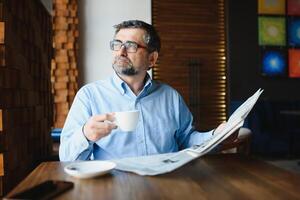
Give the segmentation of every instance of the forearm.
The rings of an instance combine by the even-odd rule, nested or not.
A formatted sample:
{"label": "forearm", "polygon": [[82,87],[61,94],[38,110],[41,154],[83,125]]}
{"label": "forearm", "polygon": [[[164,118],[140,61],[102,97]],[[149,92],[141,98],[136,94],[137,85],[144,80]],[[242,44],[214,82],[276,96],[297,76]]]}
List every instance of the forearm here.
{"label": "forearm", "polygon": [[73,131],[63,130],[62,134],[61,135],[61,141],[59,151],[59,157],[61,161],[68,161],[83,160],[87,160],[92,152],[92,143],[89,143],[82,132],[82,128],[78,128]]}
{"label": "forearm", "polygon": [[190,147],[194,145],[200,145],[209,139],[213,136],[213,131],[215,130],[210,130],[212,131],[205,132],[201,132],[195,131],[192,133],[191,133],[190,137],[189,137],[185,147],[186,148]]}

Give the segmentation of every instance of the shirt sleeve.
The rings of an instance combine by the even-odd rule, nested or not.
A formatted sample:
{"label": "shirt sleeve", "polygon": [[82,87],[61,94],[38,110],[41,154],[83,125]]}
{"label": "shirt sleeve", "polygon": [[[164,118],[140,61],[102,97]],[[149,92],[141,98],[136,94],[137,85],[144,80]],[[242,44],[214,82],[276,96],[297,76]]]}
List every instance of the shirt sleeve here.
{"label": "shirt sleeve", "polygon": [[179,128],[176,134],[177,143],[178,143],[180,149],[188,148],[194,145],[198,145],[201,144],[212,137],[213,133],[213,130],[206,132],[202,132],[196,131],[194,126],[193,125],[193,117],[190,111],[184,101],[182,97],[179,95],[178,110],[179,110],[177,120],[178,120]]}
{"label": "shirt sleeve", "polygon": [[87,140],[82,131],[82,128],[85,122],[88,120],[91,115],[91,109],[89,105],[89,99],[87,91],[80,89],[76,95],[65,122],[61,135],[60,140],[59,157],[61,161],[88,160],[92,152],[93,144]]}

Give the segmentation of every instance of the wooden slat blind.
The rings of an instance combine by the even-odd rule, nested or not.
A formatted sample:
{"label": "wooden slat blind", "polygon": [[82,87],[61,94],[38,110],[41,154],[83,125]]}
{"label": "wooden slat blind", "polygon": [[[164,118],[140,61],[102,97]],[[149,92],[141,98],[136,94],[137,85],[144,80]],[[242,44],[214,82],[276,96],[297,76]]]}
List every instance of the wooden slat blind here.
{"label": "wooden slat blind", "polygon": [[43,160],[47,159],[51,154],[52,145],[50,133],[51,127],[53,123],[53,108],[50,77],[50,66],[52,50],[52,33],[51,29],[52,21],[51,17],[40,1],[24,0],[0,0],[0,18],[1,24],[0,29],[0,198],[9,191],[26,176],[37,165]]}
{"label": "wooden slat blind", "polygon": [[213,128],[226,119],[226,51],[225,47],[226,43],[225,38],[225,9],[224,0],[187,0],[183,1],[179,0],[152,0],[152,22],[160,34],[162,42],[162,47],[158,62],[153,71],[153,78],[165,82],[169,84],[179,91],[184,98],[194,116],[195,121],[195,125],[198,130],[208,130]]}

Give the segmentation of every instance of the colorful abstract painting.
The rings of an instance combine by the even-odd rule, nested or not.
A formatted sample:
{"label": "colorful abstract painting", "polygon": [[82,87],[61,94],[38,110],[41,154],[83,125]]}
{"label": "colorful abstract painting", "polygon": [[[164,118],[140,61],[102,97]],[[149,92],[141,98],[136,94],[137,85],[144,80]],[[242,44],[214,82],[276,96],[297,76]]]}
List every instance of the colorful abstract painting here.
{"label": "colorful abstract painting", "polygon": [[289,53],[288,51],[289,57],[289,77],[294,78],[300,78],[300,49],[289,49]]}
{"label": "colorful abstract painting", "polygon": [[261,14],[285,14],[285,0],[258,0],[258,13]]}
{"label": "colorful abstract painting", "polygon": [[288,0],[287,3],[287,11],[288,15],[300,16],[300,0]]}
{"label": "colorful abstract painting", "polygon": [[300,17],[292,17],[294,18],[289,18],[288,23],[288,44],[293,47],[298,46],[300,47]]}
{"label": "colorful abstract painting", "polygon": [[286,76],[287,72],[286,52],[285,50],[279,50],[281,49],[275,50],[276,49],[268,50],[270,49],[266,49],[262,50],[261,64],[262,68],[262,74],[266,76]]}
{"label": "colorful abstract painting", "polygon": [[258,25],[259,31],[258,29],[259,35],[259,45],[279,46],[285,46],[286,44],[286,35],[285,22],[285,18],[283,17],[259,17],[258,21]]}

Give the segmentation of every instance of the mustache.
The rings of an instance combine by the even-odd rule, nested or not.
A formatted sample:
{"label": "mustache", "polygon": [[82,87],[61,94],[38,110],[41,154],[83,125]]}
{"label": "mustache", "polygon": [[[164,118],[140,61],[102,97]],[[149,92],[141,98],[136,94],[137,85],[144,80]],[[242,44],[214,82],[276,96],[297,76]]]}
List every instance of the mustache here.
{"label": "mustache", "polygon": [[114,62],[121,61],[122,61],[125,62],[123,61],[130,63],[132,62],[127,58],[122,56],[117,56],[115,57],[114,58]]}

